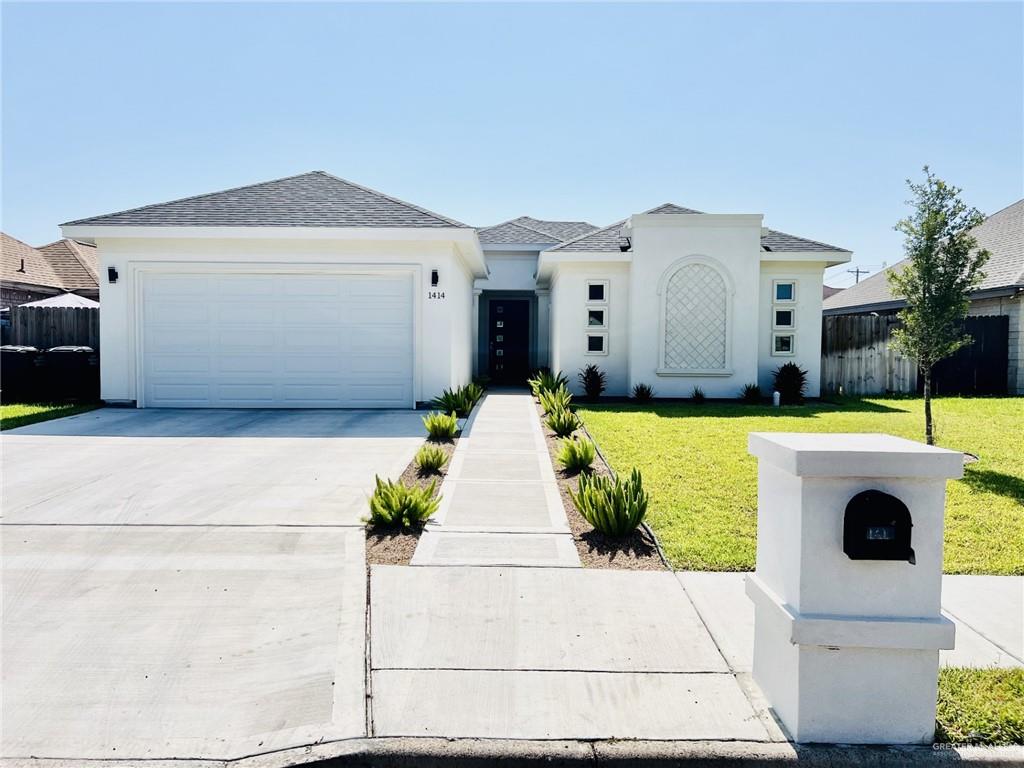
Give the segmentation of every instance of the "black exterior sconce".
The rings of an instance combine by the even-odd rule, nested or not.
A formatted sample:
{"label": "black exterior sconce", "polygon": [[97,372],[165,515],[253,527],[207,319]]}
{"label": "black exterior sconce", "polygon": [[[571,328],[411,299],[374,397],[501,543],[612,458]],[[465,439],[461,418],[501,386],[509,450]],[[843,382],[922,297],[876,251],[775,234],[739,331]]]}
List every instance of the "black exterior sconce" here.
{"label": "black exterior sconce", "polygon": [[116,267],[108,267],[107,272],[108,279],[108,283],[112,284],[117,282],[118,278],[118,273]]}
{"label": "black exterior sconce", "polygon": [[431,272],[431,287],[437,287],[439,283],[439,273],[437,269],[433,269]]}

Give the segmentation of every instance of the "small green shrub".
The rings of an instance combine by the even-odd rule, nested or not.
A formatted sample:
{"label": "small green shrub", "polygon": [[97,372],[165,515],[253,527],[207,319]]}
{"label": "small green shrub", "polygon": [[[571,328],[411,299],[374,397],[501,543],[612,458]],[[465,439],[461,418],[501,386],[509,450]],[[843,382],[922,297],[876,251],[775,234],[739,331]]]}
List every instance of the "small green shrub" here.
{"label": "small green shrub", "polygon": [[632,394],[632,398],[639,403],[649,403],[653,398],[655,393],[651,386],[644,383],[638,383],[633,387]]}
{"label": "small green shrub", "polygon": [[414,460],[420,473],[426,474],[439,472],[442,467],[447,463],[448,457],[444,450],[438,446],[428,445],[423,445],[416,455]]}
{"label": "small green shrub", "polygon": [[572,396],[564,382],[557,389],[551,390],[541,390],[538,396],[540,401],[541,406],[545,414],[549,414],[557,410],[569,410],[572,400]]}
{"label": "small green shrub", "polygon": [[606,536],[618,538],[631,534],[642,522],[646,514],[649,498],[642,486],[642,477],[635,467],[626,481],[584,473],[580,475],[578,492],[570,492],[572,500],[583,517],[598,531]]}
{"label": "small green shrub", "polygon": [[557,459],[564,469],[569,472],[581,472],[590,469],[596,457],[596,447],[591,441],[584,439],[567,439],[561,441]]}
{"label": "small green shrub", "polygon": [[801,368],[795,363],[787,362],[775,370],[773,374],[774,379],[773,388],[780,393],[781,404],[799,404],[803,402],[807,384],[807,371]]}
{"label": "small green shrub", "polygon": [[435,497],[436,481],[431,481],[430,485],[425,488],[404,485],[400,482],[386,481],[377,476],[375,490],[369,501],[370,513],[368,521],[376,525],[407,528],[423,524],[437,509],[441,500]]}
{"label": "small green shrub", "polygon": [[695,404],[701,404],[705,402],[706,398],[705,394],[699,386],[695,386],[692,391],[690,399]]}
{"label": "small green shrub", "polygon": [[426,427],[429,439],[447,441],[453,439],[458,431],[458,424],[456,414],[452,413],[447,414],[443,413],[432,412],[422,418],[425,427]]}
{"label": "small green shrub", "polygon": [[558,409],[551,412],[548,416],[545,423],[557,436],[562,438],[570,436],[573,432],[582,426],[582,424],[578,416],[568,409]]}
{"label": "small green shrub", "polygon": [[741,391],[740,398],[744,403],[751,404],[759,404],[762,399],[762,393],[760,387],[755,382],[744,386]]}
{"label": "small green shrub", "polygon": [[460,418],[466,418],[475,405],[483,395],[483,389],[479,384],[471,383],[456,389],[446,389],[432,401],[431,405],[446,413],[454,413]]}
{"label": "small green shrub", "polygon": [[547,369],[541,369],[536,372],[534,376],[528,379],[528,383],[534,396],[539,397],[541,391],[554,391],[565,384],[566,388],[568,384],[568,379],[560,373],[553,373]]}
{"label": "small green shrub", "polygon": [[578,372],[578,379],[584,390],[586,398],[590,401],[596,401],[606,389],[606,374],[597,366],[593,364],[589,364]]}

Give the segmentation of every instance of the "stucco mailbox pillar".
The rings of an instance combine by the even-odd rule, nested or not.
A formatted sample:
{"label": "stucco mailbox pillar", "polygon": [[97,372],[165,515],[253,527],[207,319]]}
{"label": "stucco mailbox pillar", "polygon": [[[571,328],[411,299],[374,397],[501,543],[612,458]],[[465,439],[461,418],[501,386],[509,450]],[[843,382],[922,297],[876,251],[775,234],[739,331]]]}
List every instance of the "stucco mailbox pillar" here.
{"label": "stucco mailbox pillar", "polygon": [[945,480],[963,476],[962,454],[882,434],[822,434],[750,433],[748,448],[758,459],[758,529],[756,573],[747,576],[746,590],[755,607],[754,678],[794,741],[879,744],[931,743],[934,732],[939,649],[953,648],[955,627],[940,611]]}

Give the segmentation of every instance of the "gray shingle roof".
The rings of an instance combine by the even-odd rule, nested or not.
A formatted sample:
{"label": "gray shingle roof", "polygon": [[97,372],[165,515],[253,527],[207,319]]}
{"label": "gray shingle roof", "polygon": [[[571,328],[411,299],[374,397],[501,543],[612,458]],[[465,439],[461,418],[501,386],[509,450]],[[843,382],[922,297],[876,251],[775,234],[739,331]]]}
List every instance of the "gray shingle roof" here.
{"label": "gray shingle roof", "polygon": [[[618,232],[626,220],[622,220],[583,237],[572,240],[550,249],[552,251],[619,251],[628,243]],[[799,252],[834,251],[845,251],[846,249],[772,230],[766,230],[761,239],[761,246],[768,251]],[[700,211],[679,206],[672,203],[666,203],[644,212],[646,214],[702,214]]]}
{"label": "gray shingle roof", "polygon": [[[972,232],[979,247],[990,251],[990,257],[984,268],[985,276],[977,290],[984,291],[1024,287],[1024,199],[990,216]],[[901,304],[903,300],[891,292],[886,274],[889,270],[900,270],[906,264],[906,260],[901,260],[887,269],[867,278],[824,301],[823,311],[846,310],[852,312],[865,308],[892,303]]]}
{"label": "gray shingle roof", "polygon": [[513,220],[477,230],[481,244],[534,244],[541,245],[562,242],[558,238],[518,224],[517,225]]}
{"label": "gray shingle roof", "polygon": [[163,226],[396,227],[430,228],[467,227],[462,223],[321,171],[308,173],[74,221],[61,225],[144,226]]}
{"label": "gray shingle roof", "polygon": [[773,230],[767,229],[761,236],[761,246],[767,251],[796,252],[843,251],[847,249]]}
{"label": "gray shingle roof", "polygon": [[553,221],[539,220],[524,215],[512,220],[478,230],[480,241],[485,244],[550,244],[563,242],[593,231],[597,229],[594,225],[579,221]]}

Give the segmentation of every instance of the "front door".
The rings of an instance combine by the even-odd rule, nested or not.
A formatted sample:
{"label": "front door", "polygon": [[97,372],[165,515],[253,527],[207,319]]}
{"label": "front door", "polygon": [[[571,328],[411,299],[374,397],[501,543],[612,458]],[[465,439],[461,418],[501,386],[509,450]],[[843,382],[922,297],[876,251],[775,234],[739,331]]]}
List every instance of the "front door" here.
{"label": "front door", "polygon": [[489,372],[492,379],[499,383],[522,384],[529,375],[529,302],[525,299],[491,299],[489,303]]}

